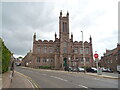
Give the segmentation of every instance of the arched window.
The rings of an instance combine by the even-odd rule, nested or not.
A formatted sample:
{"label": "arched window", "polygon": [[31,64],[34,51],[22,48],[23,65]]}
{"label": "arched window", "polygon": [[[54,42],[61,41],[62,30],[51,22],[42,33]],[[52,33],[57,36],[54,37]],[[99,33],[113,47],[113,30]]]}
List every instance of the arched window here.
{"label": "arched window", "polygon": [[44,49],[44,53],[47,53],[47,47],[45,45]]}
{"label": "arched window", "polygon": [[37,53],[40,53],[40,49],[41,49],[39,45],[37,48]]}
{"label": "arched window", "polygon": [[63,47],[63,53],[67,53],[67,42],[64,42]]}

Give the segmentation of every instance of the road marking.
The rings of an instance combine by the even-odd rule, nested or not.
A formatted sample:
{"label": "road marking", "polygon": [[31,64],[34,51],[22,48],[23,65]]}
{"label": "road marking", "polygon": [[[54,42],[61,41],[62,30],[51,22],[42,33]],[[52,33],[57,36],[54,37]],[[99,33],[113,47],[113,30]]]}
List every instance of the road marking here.
{"label": "road marking", "polygon": [[39,85],[34,81],[32,80],[33,79],[28,76],[21,73],[17,71],[14,72],[19,73],[17,74],[21,75],[27,78],[35,87],[35,88],[39,89],[37,88],[41,88],[37,86]]}
{"label": "road marking", "polygon": [[68,81],[68,80],[61,78],[54,76],[49,76],[60,80],[62,80],[66,82]]}
{"label": "road marking", "polygon": [[43,74],[41,75],[45,75],[47,74]]}
{"label": "road marking", "polygon": [[[97,78],[94,78],[95,80],[101,80]],[[102,80],[101,81],[102,81]]]}
{"label": "road marking", "polygon": [[83,85],[77,85],[84,88],[89,88]]}
{"label": "road marking", "polygon": [[30,80],[27,79],[30,83],[32,86],[33,89],[34,87]]}

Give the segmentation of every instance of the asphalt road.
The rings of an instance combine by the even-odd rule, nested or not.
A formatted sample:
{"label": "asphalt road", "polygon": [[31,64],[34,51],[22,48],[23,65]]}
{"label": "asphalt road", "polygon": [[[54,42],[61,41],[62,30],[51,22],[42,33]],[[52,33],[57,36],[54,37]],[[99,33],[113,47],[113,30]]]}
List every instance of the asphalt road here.
{"label": "asphalt road", "polygon": [[19,67],[15,68],[15,70],[26,75],[30,77],[42,88],[88,88],[86,89],[95,88],[118,88],[118,80],[116,79],[112,79],[97,77],[87,75],[83,74],[73,73],[57,72],[54,71],[40,70],[29,69],[25,68],[24,68]]}

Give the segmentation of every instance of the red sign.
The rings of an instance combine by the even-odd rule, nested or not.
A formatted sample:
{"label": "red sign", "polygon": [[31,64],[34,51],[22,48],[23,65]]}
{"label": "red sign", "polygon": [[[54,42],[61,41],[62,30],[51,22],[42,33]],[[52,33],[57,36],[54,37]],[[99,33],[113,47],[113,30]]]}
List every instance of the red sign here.
{"label": "red sign", "polygon": [[94,53],[94,57],[97,58],[100,56],[96,53],[95,55]]}

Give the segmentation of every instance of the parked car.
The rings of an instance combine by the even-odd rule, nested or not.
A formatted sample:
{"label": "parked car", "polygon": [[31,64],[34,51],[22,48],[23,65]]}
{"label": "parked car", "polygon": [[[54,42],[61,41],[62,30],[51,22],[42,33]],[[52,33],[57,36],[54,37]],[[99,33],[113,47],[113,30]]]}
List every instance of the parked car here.
{"label": "parked car", "polygon": [[87,68],[86,71],[88,72],[97,73],[97,69],[94,67],[89,67],[91,68]]}
{"label": "parked car", "polygon": [[78,67],[78,71],[81,72],[85,72],[85,69],[81,67]]}
{"label": "parked car", "polygon": [[120,65],[117,65],[117,71],[119,75],[120,73]]}
{"label": "parked car", "polygon": [[15,63],[16,66],[21,66],[21,63]]}
{"label": "parked car", "polygon": [[74,72],[78,72],[78,69],[77,68],[73,68],[72,71]]}
{"label": "parked car", "polygon": [[107,69],[103,67],[102,68],[102,72],[107,72]]}
{"label": "parked car", "polygon": [[72,71],[73,68],[69,66],[69,71]]}
{"label": "parked car", "polygon": [[113,73],[113,70],[108,68],[107,67],[107,72]]}

